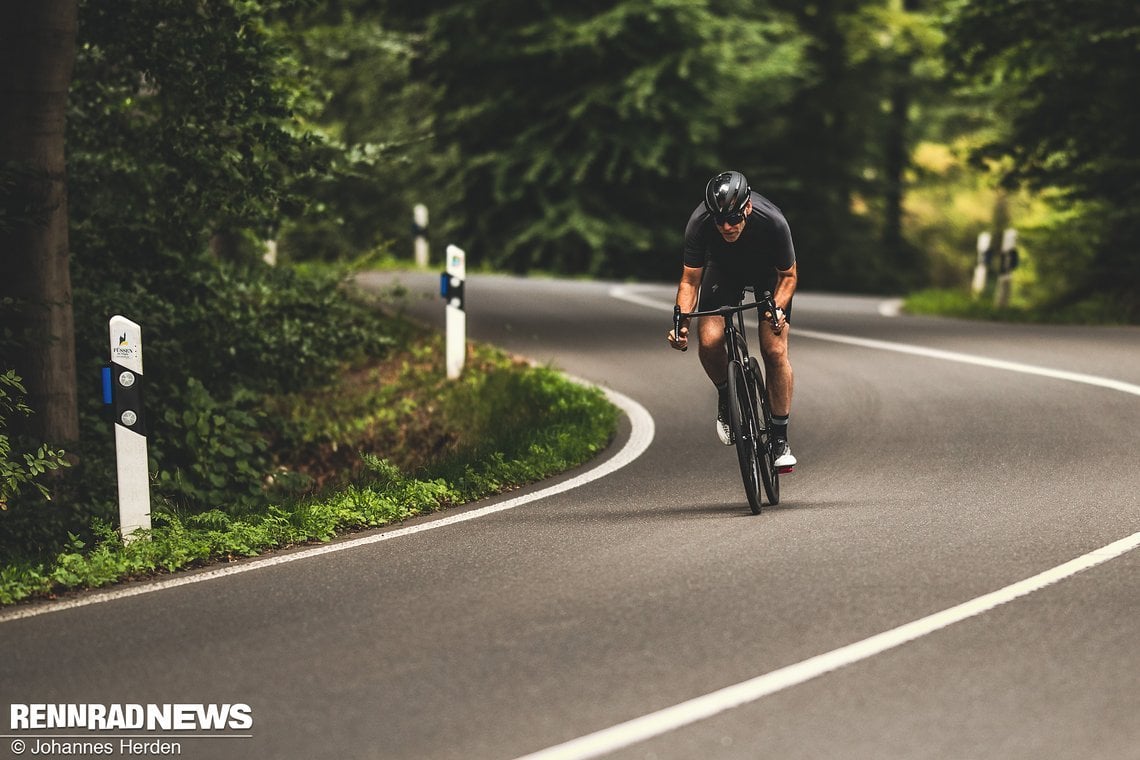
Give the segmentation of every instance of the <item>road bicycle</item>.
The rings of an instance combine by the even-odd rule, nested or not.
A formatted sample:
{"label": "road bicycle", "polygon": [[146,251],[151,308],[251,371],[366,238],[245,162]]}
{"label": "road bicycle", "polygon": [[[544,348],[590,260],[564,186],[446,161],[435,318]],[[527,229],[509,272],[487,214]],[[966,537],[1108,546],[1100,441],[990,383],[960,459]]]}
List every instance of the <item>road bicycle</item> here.
{"label": "road bicycle", "polygon": [[775,466],[776,453],[773,448],[772,414],[764,377],[757,359],[748,352],[743,312],[756,308],[774,327],[778,325],[775,305],[770,292],[766,291],[752,303],[721,307],[715,310],[682,312],[679,305],[674,306],[674,335],[680,335],[681,321],[695,317],[721,316],[724,320],[728,367],[729,425],[738,456],[745,490],[753,515],[761,512],[761,486],[770,506],[779,504],[779,469]]}

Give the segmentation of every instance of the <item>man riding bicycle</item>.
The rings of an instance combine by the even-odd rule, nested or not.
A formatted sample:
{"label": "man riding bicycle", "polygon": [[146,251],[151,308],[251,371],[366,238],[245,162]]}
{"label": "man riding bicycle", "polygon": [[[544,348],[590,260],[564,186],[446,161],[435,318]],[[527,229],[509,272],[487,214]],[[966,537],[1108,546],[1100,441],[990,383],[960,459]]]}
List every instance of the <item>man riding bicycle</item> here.
{"label": "man riding bicycle", "polygon": [[[760,344],[773,414],[775,467],[786,470],[797,464],[786,438],[793,390],[793,372],[788,356],[788,328],[797,281],[795,254],[789,226],[782,212],[769,200],[751,190],[743,173],[729,170],[713,177],[706,185],[704,200],[692,213],[685,228],[683,267],[676,302],[683,312],[711,310],[740,303],[746,286],[753,285],[757,291],[771,291],[776,308],[776,325],[761,319]],[[722,320],[698,320],[699,358],[706,373],[718,390],[717,436],[726,446],[733,443],[728,421],[727,392],[727,358]],[[679,336],[670,331],[667,338],[675,350],[688,348],[688,320],[682,322]]]}

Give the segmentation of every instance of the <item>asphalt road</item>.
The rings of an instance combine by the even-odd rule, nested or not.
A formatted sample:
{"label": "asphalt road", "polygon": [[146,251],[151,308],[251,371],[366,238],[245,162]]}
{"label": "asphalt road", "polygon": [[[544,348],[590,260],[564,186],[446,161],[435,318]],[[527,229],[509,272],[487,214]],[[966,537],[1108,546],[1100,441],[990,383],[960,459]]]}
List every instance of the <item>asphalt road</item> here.
{"label": "asphalt road", "polygon": [[[790,435],[800,466],[782,481],[782,504],[753,517],[743,495],[733,451],[718,444],[713,429],[715,397],[694,356],[665,346],[673,287],[474,276],[466,284],[469,334],[614,390],[631,413],[607,455],[571,474],[454,513],[332,544],[322,553],[299,551],[179,577],[181,585],[127,586],[126,592],[0,612],[0,758],[14,757],[13,742],[26,741],[24,756],[76,756],[35,744],[54,732],[100,741],[106,732],[33,730],[16,727],[11,704],[248,704],[253,724],[226,732],[162,731],[189,758],[515,758],[549,749],[548,757],[683,758],[1140,758],[1140,438],[1140,329],[1044,327],[882,316],[877,299],[797,295],[791,342],[797,385]],[[409,310],[442,325],[437,275],[402,275]],[[364,277],[369,287],[388,288],[396,274]]]}

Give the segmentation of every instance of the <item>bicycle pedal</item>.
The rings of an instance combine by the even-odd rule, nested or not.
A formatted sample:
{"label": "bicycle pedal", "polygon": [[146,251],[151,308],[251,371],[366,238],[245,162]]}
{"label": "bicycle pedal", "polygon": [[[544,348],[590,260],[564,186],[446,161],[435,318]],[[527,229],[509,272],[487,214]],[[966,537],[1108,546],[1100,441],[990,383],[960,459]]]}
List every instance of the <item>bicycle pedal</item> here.
{"label": "bicycle pedal", "polygon": [[794,466],[783,467],[777,468],[777,472],[782,475],[787,474],[793,473],[795,468]]}

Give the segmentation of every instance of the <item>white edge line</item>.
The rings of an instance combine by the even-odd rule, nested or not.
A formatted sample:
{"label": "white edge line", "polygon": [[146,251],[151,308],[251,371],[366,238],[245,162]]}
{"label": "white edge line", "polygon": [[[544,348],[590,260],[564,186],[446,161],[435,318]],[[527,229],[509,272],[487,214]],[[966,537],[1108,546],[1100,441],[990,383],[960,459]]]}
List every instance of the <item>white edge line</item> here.
{"label": "white edge line", "polygon": [[[563,482],[503,502],[406,527],[241,563],[136,586],[130,586],[90,594],[58,602],[17,607],[0,612],[0,624],[12,621],[121,599],[203,582],[377,543],[476,519],[569,491],[615,472],[638,458],[652,443],[655,433],[655,423],[649,412],[638,402],[612,389],[600,387],[606,397],[626,414],[631,424],[630,436],[621,450],[597,466]],[[578,378],[567,376],[572,381],[592,385]]]}
{"label": "white edge line", "polygon": [[1140,545],[1140,532],[1034,576],[985,595],[840,648],[776,670],[743,682],[522,757],[517,760],[583,760],[604,755],[757,700],[897,647],[988,611],[1127,553]]}
{"label": "white edge line", "polygon": [[[922,346],[863,338],[799,328],[794,328],[796,336],[900,353],[968,364],[1102,387],[1134,395],[1140,395],[1140,385],[1104,377],[1049,368],[951,351],[928,348]],[[623,286],[616,286],[610,289],[610,295],[617,299],[659,310],[672,311],[672,304],[640,295]]]}
{"label": "white edge line", "polygon": [[863,347],[968,364],[1102,387],[1134,395],[1140,395],[1140,386],[1110,378],[1049,368],[968,354],[913,345],[868,339],[803,329],[797,329],[794,334],[804,337]]}

